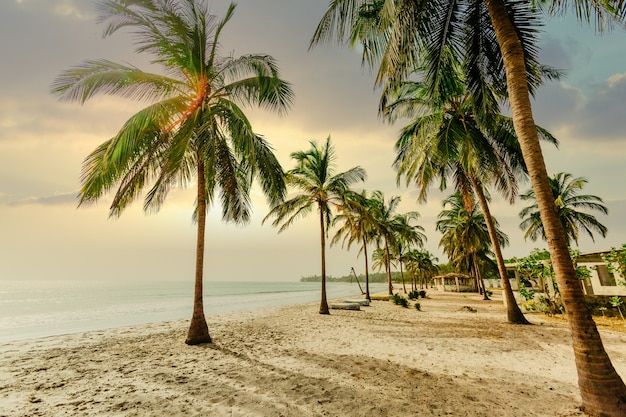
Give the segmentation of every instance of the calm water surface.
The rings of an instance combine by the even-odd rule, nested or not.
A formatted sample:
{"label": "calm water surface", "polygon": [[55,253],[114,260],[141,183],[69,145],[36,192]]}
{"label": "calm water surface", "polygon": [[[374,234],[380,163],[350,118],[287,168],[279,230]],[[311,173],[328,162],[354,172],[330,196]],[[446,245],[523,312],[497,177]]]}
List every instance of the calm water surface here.
{"label": "calm water surface", "polygon": [[[187,319],[191,317],[193,292],[193,282],[122,282],[116,281],[102,282],[80,281],[0,281],[0,342],[33,338],[172,320]],[[240,310],[252,310],[269,307],[319,301],[321,283],[283,282],[205,282],[205,314],[211,315]],[[327,283],[328,299],[359,296],[361,292],[356,283]],[[370,291],[384,291],[385,284],[370,284]]]}

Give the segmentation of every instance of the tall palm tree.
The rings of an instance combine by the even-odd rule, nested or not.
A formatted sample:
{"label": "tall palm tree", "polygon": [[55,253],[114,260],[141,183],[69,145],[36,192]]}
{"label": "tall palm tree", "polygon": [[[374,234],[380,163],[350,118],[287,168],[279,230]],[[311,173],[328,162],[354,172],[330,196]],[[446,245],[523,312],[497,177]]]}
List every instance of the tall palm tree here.
{"label": "tall palm tree", "polygon": [[162,206],[170,189],[178,185],[186,186],[197,180],[197,195],[194,217],[197,223],[197,238],[194,307],[186,344],[211,343],[203,308],[203,273],[206,212],[215,199],[218,190],[224,221],[248,222],[250,214],[249,188],[253,178],[258,178],[265,195],[272,202],[283,199],[285,188],[282,170],[269,145],[261,136],[255,134],[240,105],[254,104],[283,114],[290,105],[293,94],[288,84],[281,79],[274,59],[266,55],[248,55],[237,58],[220,56],[220,34],[235,12],[235,5],[231,4],[223,18],[210,14],[205,1],[181,0],[176,2],[104,0],[99,3],[102,21],[109,21],[104,35],[108,36],[124,28],[130,28],[137,38],[137,53],[150,53],[154,58],[153,62],[163,67],[165,75],[145,72],[133,66],[103,60],[87,61],[62,73],[53,83],[53,92],[65,100],[84,102],[98,93],[151,101],[152,103],[129,118],[116,135],[99,146],[85,159],[81,176],[80,205],[94,202],[117,186],[110,210],[110,216],[118,216],[147,187],[151,187],[144,198],[144,211],[156,211]]}
{"label": "tall palm tree", "polygon": [[364,254],[365,262],[365,271],[366,285],[365,298],[371,301],[371,296],[369,290],[369,266],[367,244],[374,242],[375,232],[374,228],[375,226],[374,220],[370,212],[370,207],[371,203],[367,196],[367,192],[364,189],[361,193],[349,192],[345,195],[343,201],[339,207],[338,213],[333,219],[332,225],[340,225],[335,234],[331,242],[331,246],[342,240],[349,250],[353,243],[358,242],[361,246],[359,252]]}
{"label": "tall palm tree", "polygon": [[[391,91],[389,97],[391,101],[383,110],[385,117],[393,122],[399,117],[409,117],[412,121],[403,128],[396,144],[397,157],[394,164],[398,172],[398,180],[405,175],[407,183],[413,182],[420,187],[420,200],[425,201],[428,188],[438,178],[440,182],[440,189],[445,189],[448,177],[454,178],[456,189],[461,192],[469,211],[473,203],[473,192],[476,196],[484,213],[494,253],[502,280],[509,321],[513,323],[528,324],[515,300],[510,284],[506,277],[506,268],[491,217],[488,203],[483,184],[491,183],[513,203],[517,193],[517,179],[525,176],[525,168],[511,119],[500,114],[496,104],[492,108],[492,112],[479,117],[463,79],[457,59],[452,51],[448,51],[446,64],[440,69],[446,81],[434,93],[425,82],[402,81],[395,91]],[[539,132],[543,139],[556,143],[556,139],[540,127]],[[497,101],[493,89],[485,88],[484,95],[490,95],[490,101]],[[426,74],[420,71],[417,78],[425,78]]]}
{"label": "tall palm tree", "polygon": [[[594,231],[605,237],[608,229],[592,215],[579,210],[583,209],[595,210],[607,215],[608,210],[600,197],[578,193],[588,181],[584,177],[573,178],[572,174],[562,172],[553,175],[550,179],[550,183],[559,218],[569,245],[573,242],[578,246],[579,230],[581,229],[593,239]],[[531,189],[521,196],[522,200],[532,202],[530,206],[523,208],[519,215],[522,220],[520,228],[526,231],[524,237],[536,241],[539,236],[546,241],[546,234],[540,218],[534,191]]]}
{"label": "tall palm tree", "polygon": [[371,202],[371,213],[375,221],[376,239],[376,243],[378,248],[383,250],[388,284],[388,291],[389,295],[393,295],[393,288],[391,278],[391,265],[393,251],[401,239],[408,243],[421,247],[425,241],[426,237],[423,232],[423,227],[410,224],[419,218],[419,212],[413,211],[401,214],[396,212],[397,208],[401,201],[401,196],[394,196],[385,201],[385,196],[381,191],[377,190],[372,193]]}
{"label": "tall palm tree", "polygon": [[[595,324],[590,315],[570,257],[566,238],[558,217],[532,111],[530,98],[538,78],[536,28],[540,23],[538,11],[532,7],[537,3],[514,0],[438,0],[422,3],[405,0],[334,0],[320,22],[310,45],[335,39],[340,40],[349,39],[353,44],[362,43],[364,60],[379,65],[377,83],[387,82],[391,86],[405,79],[416,68],[420,67],[419,58],[428,53],[428,75],[432,85],[440,84],[441,53],[447,44],[454,50],[462,52],[466,79],[470,91],[480,112],[487,110],[492,103],[482,98],[482,86],[489,85],[480,79],[487,79],[503,93],[507,94],[515,129],[536,197],[558,283],[569,318],[568,322],[572,336],[583,409],[592,414],[615,416],[626,416],[626,386],[615,370],[605,350]],[[592,2],[581,0],[543,2],[550,13],[560,13],[572,8],[580,20],[588,21],[595,17],[597,28],[604,28],[609,21],[616,20],[622,25],[626,20],[626,2],[615,0]],[[374,15],[375,20],[362,18],[369,13]]]}
{"label": "tall palm tree", "polygon": [[320,227],[321,265],[321,295],[320,314],[329,314],[326,292],[326,238],[332,219],[332,208],[337,208],[344,202],[344,198],[351,185],[358,181],[365,181],[366,172],[360,167],[354,167],[347,171],[335,174],[335,154],[329,136],[324,144],[320,146],[314,141],[310,142],[311,146],[310,150],[291,153],[291,158],[296,161],[296,167],[286,173],[285,180],[288,186],[293,188],[298,194],[287,200],[273,204],[263,222],[272,217],[276,217],[271,225],[276,226],[280,225],[279,233],[285,230],[296,220],[317,209]]}

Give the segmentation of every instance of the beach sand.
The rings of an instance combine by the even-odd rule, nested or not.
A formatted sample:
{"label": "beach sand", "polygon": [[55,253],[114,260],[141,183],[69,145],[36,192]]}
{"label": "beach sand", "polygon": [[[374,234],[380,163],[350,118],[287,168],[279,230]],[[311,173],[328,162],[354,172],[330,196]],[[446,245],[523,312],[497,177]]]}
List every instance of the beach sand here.
{"label": "beach sand", "polygon": [[[565,321],[538,314],[527,315],[533,326],[508,325],[500,297],[484,302],[477,294],[454,294],[429,290],[427,299],[420,299],[422,311],[403,308],[384,301],[375,301],[360,311],[332,310],[329,316],[318,315],[318,303],[207,317],[214,344],[191,347],[184,344],[188,322],[179,321],[0,344],[0,416],[198,416],[227,417],[276,416],[585,416],[577,409],[580,401],[570,336]],[[626,377],[626,333],[600,329],[607,350],[621,377]]]}

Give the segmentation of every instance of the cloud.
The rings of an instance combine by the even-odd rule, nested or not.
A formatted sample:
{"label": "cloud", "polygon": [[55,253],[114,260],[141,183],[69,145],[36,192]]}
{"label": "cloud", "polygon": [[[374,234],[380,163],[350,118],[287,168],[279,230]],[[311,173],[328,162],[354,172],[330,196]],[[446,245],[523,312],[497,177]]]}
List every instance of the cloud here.
{"label": "cloud", "polygon": [[73,0],[16,0],[17,8],[22,11],[42,13],[42,14],[62,16],[82,20],[93,20],[95,16],[92,10],[92,6],[88,2]]}
{"label": "cloud", "polygon": [[44,206],[65,206],[69,205],[76,206],[78,201],[77,198],[78,191],[74,192],[62,193],[52,195],[35,197],[37,196],[22,198],[15,198],[6,194],[0,194],[0,204],[4,204],[11,207],[16,207],[37,205]]}
{"label": "cloud", "polygon": [[626,142],[626,78],[626,73],[616,75],[596,84],[596,88],[587,92],[563,82],[550,84],[540,90],[537,95],[534,112],[538,123],[560,137],[581,142],[595,142],[600,141],[612,143]]}

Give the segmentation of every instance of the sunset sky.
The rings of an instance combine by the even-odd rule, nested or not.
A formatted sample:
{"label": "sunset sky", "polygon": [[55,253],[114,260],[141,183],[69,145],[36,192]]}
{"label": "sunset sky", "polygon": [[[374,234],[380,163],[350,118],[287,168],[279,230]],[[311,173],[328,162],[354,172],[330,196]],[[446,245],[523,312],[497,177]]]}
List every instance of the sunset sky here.
{"label": "sunset sky", "polygon": [[[3,0],[0,4],[0,250],[0,279],[192,280],[194,267],[195,227],[191,221],[194,199],[193,189],[173,191],[159,214],[144,215],[139,200],[118,219],[108,219],[109,197],[92,206],[76,208],[82,159],[95,147],[115,134],[121,125],[142,104],[114,98],[100,96],[83,105],[58,101],[50,92],[51,83],[60,72],[87,59],[105,58],[146,68],[151,57],[134,54],[131,37],[122,32],[103,40],[103,25],[96,24],[94,3],[82,0]],[[360,164],[368,173],[367,181],[356,189],[383,190],[386,196],[402,195],[401,211],[417,210],[428,237],[426,248],[445,261],[438,246],[440,234],[434,230],[443,194],[431,190],[427,204],[416,203],[416,189],[396,186],[393,145],[400,127],[383,124],[377,115],[378,92],[374,90],[372,71],[362,66],[359,53],[337,45],[308,48],[309,40],[327,6],[328,0],[240,0],[233,19],[226,27],[222,39],[223,50],[236,56],[248,53],[269,53],[277,59],[283,77],[291,83],[295,92],[295,104],[287,116],[279,117],[252,108],[249,113],[254,129],[269,140],[285,170],[293,166],[288,154],[308,148],[310,140],[322,141],[330,135],[335,146],[340,171]],[[534,102],[535,122],[548,129],[561,141],[560,150],[544,147],[548,173],[567,172],[589,179],[584,192],[602,197],[610,213],[597,218],[609,228],[608,238],[580,239],[580,251],[603,250],[626,242],[626,34],[621,28],[602,36],[570,17],[548,20],[541,37],[541,62],[565,70],[565,79],[542,86]],[[245,227],[221,223],[219,207],[211,209],[207,226],[206,281],[239,280],[297,280],[302,276],[319,274],[319,233],[314,215],[297,223],[280,235],[270,224],[260,225],[268,206],[255,190],[253,221]],[[503,250],[505,258],[526,255],[533,247],[544,247],[544,242],[524,242],[518,214],[523,204],[510,205],[494,195],[492,211],[512,243]],[[363,259],[336,246],[328,252],[328,273],[346,276],[352,267],[363,273]],[[221,16],[229,2],[212,0],[212,12]]]}

